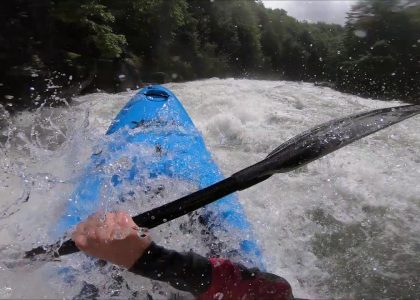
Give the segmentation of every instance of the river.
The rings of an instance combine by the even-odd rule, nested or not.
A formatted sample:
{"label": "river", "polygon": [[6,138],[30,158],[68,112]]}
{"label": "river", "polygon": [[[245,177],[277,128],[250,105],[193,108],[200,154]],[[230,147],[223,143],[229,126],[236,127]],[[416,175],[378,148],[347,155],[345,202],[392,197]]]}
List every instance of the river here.
{"label": "river", "polygon": [[[420,294],[420,183],[420,117],[417,116],[359,141],[295,171],[274,176],[267,181],[239,193],[239,197],[245,208],[264,253],[268,270],[285,278],[291,283],[295,296],[311,298],[412,299]],[[32,264],[9,268],[7,261],[13,260],[13,254],[53,240],[50,230],[63,209],[70,193],[90,156],[115,115],[136,91],[115,94],[97,93],[74,98],[70,105],[56,108],[41,108],[35,112],[22,112],[12,117],[0,108],[0,263],[0,298],[72,298],[81,287],[81,281],[96,278],[95,284],[102,287],[101,296],[112,296],[115,290],[107,284],[112,266],[99,267],[81,253],[54,263]],[[225,175],[229,175],[265,157],[269,152],[288,139],[320,123],[346,115],[367,110],[398,105],[403,103],[365,99],[308,83],[214,78],[200,81],[166,84],[180,99],[204,137],[207,145]],[[157,299],[166,295],[152,290],[154,285],[146,280],[139,280],[125,271],[118,271],[118,275],[137,289],[137,298],[152,294]],[[165,224],[167,230],[174,232],[174,239],[188,248],[190,237],[179,234],[177,225]],[[58,274],[69,265],[79,270],[73,281]],[[133,294],[132,290],[116,287],[123,299]],[[185,192],[182,187],[174,188],[171,198]]]}

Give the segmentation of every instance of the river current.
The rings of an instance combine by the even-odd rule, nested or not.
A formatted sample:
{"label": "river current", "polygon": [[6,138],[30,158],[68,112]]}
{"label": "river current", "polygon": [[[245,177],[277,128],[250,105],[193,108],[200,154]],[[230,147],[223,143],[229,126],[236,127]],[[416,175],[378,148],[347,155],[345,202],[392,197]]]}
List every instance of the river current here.
{"label": "river current", "polygon": [[[420,296],[420,130],[420,117],[417,116],[361,140],[293,172],[277,175],[262,183],[239,193],[239,197],[253,225],[267,262],[267,270],[286,278],[292,285],[295,296],[313,298],[413,299]],[[83,289],[90,289],[82,281],[92,282],[102,297],[131,297],[146,298],[148,293],[156,299],[168,297],[161,290],[169,289],[110,266],[102,266],[80,254],[69,256],[58,262],[16,264],[14,254],[52,241],[51,228],[63,210],[70,194],[87,161],[115,115],[136,91],[116,94],[97,93],[74,98],[70,105],[56,108],[43,107],[33,112],[24,112],[11,116],[0,106],[0,298],[73,298]],[[372,109],[399,105],[404,103],[365,99],[308,83],[215,78],[206,80],[165,85],[178,96],[204,138],[209,149],[225,175],[229,175],[263,158],[272,150],[288,139],[318,124],[343,116]],[[187,250],[194,246],[193,237],[179,231],[179,223],[172,222],[153,232],[158,242],[180,250]],[[190,191],[192,187],[171,182],[173,189],[165,196],[174,199]],[[72,267],[72,276],[61,274]],[[197,244],[197,252],[203,251]]]}

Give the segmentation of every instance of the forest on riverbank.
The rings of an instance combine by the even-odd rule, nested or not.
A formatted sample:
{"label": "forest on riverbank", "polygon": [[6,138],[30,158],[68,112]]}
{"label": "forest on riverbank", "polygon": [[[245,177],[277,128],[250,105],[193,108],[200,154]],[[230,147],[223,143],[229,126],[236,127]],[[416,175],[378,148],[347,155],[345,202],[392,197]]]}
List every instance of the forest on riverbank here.
{"label": "forest on riverbank", "polygon": [[239,77],[309,81],[354,94],[385,99],[397,98],[404,101],[420,103],[420,5],[417,0],[362,0],[349,11],[346,25],[299,22],[282,10],[265,8],[260,1],[246,0],[117,0],[11,0],[0,2],[0,12],[3,24],[0,28],[0,103],[11,110],[49,104],[61,103],[77,94],[101,90],[114,92],[137,87],[148,82],[184,81],[212,77]]}

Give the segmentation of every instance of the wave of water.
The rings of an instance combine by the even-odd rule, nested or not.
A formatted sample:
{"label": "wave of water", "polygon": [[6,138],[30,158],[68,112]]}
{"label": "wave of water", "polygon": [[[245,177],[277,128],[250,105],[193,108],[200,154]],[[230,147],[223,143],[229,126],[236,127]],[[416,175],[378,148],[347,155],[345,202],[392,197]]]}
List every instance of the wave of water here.
{"label": "wave of water", "polygon": [[[413,298],[420,293],[420,263],[418,254],[420,250],[420,184],[420,118],[416,117],[387,129],[344,148],[294,172],[274,176],[267,181],[240,193],[240,199],[246,209],[264,251],[269,270],[286,278],[292,285],[296,296],[304,297],[387,298]],[[114,116],[135,92],[128,92],[113,95],[100,93],[76,98],[70,107],[44,108],[32,113],[24,112],[11,118],[0,108],[0,234],[2,259],[9,253],[30,249],[35,245],[53,241],[49,234],[86,162]],[[371,109],[396,105],[401,103],[369,100],[304,83],[276,81],[236,80],[235,79],[199,81],[166,85],[179,97],[203,136],[216,161],[227,176],[259,160],[289,138],[317,124],[345,115]],[[32,298],[73,297],[82,288],[80,278],[97,277],[104,294],[110,296],[117,290],[125,290],[118,295],[133,295],[131,290],[111,286],[119,280],[109,281],[109,276],[122,276],[131,286],[135,286],[140,296],[157,290],[156,286],[122,271],[99,266],[79,253],[60,262],[10,269],[0,262],[0,298]],[[194,237],[179,233],[179,223],[175,222],[154,233],[159,242],[182,249],[189,249]],[[75,283],[66,283],[56,272],[69,265],[77,270]],[[185,187],[175,188],[172,196],[185,194]]]}

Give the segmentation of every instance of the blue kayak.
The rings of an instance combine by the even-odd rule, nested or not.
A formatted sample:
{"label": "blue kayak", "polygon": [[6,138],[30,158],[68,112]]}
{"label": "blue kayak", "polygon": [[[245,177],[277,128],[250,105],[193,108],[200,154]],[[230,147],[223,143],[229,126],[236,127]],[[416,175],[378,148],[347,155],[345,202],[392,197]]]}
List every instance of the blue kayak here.
{"label": "blue kayak", "polygon": [[[157,191],[150,191],[150,183],[154,181],[165,182],[172,180],[195,188],[188,193],[208,186],[224,178],[205,145],[202,137],[178,99],[170,90],[158,85],[152,85],[142,89],[126,104],[113,121],[104,139],[98,146],[69,200],[67,207],[57,226],[59,234],[67,231],[89,215],[100,210],[124,208],[128,201],[136,201],[140,210],[144,205],[149,209],[163,203],[149,203],[159,197],[145,197],[150,194],[155,195],[161,190],[171,188],[160,185]],[[199,222],[190,222],[188,226],[203,226],[205,230],[203,241],[209,250],[208,255],[224,256],[246,265],[264,269],[264,261],[253,232],[242,206],[235,195],[230,195],[205,207],[190,215],[191,219],[199,220]],[[167,198],[166,203],[177,198]],[[130,212],[134,214],[138,214],[144,211]],[[226,236],[232,237],[226,241]],[[147,199],[148,203],[141,203]],[[218,243],[219,236],[222,242]]]}

